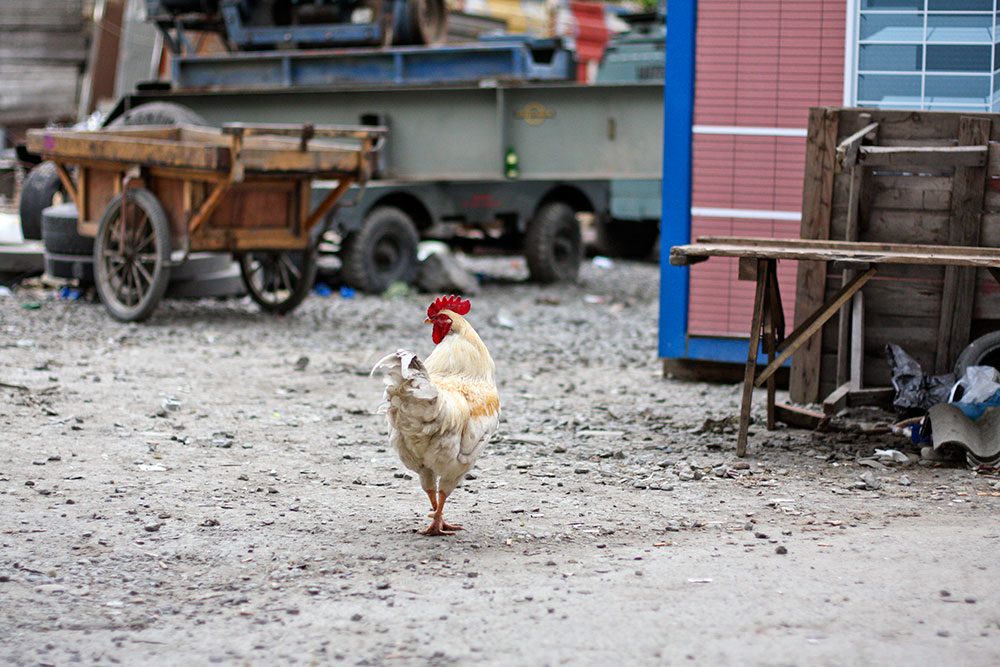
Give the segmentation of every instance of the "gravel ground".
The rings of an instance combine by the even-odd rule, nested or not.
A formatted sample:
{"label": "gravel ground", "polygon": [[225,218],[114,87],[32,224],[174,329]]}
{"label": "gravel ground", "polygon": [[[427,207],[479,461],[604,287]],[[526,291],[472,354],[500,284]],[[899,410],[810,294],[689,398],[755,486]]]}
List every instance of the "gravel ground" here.
{"label": "gravel ground", "polygon": [[265,316],[248,300],[165,301],[147,325],[116,324],[95,302],[58,300],[40,285],[0,298],[0,438],[0,660],[19,665],[107,664],[594,665],[735,664],[745,665],[996,664],[1000,657],[998,478],[955,466],[881,463],[870,458],[876,448],[905,448],[903,439],[882,433],[891,416],[858,412],[825,433],[752,426],[748,458],[733,455],[740,387],[664,380],[656,352],[658,267],[618,261],[608,270],[587,263],[576,286],[528,285],[520,259],[484,257],[473,262],[486,277],[469,316],[496,358],[504,414],[499,433],[466,482],[448,501],[448,516],[467,528],[453,537],[427,538],[414,532],[426,525],[426,497],[387,445],[378,406],[382,384],[366,375],[374,359],[403,345],[425,356],[433,346],[423,316],[430,296],[311,298],[284,319]]}

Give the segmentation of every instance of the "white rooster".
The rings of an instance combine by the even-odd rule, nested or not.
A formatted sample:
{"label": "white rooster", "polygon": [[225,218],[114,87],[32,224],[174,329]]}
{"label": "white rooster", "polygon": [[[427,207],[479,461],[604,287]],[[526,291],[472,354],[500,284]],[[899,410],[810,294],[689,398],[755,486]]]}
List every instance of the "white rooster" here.
{"label": "white rooster", "polygon": [[389,431],[389,439],[405,466],[418,474],[423,488],[430,500],[433,520],[423,535],[446,535],[462,529],[461,525],[445,523],[442,510],[446,499],[474,464],[498,426],[500,413],[500,403],[495,381],[495,364],[481,338],[463,316],[470,311],[470,301],[451,295],[437,298],[428,309],[426,322],[433,325],[432,338],[436,346],[424,363],[411,352],[400,350],[381,359],[370,374],[384,373],[384,402],[379,411],[385,413]]}

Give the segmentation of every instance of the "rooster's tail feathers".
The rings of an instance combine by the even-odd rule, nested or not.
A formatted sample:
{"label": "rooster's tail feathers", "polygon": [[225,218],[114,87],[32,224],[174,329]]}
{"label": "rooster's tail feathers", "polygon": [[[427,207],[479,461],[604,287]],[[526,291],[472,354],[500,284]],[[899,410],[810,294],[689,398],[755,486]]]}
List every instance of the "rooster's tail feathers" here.
{"label": "rooster's tail feathers", "polygon": [[385,356],[372,369],[371,375],[378,373],[384,374],[384,382],[386,386],[386,398],[388,402],[392,395],[406,394],[416,399],[432,401],[437,397],[437,390],[428,376],[425,366],[415,354],[401,349],[396,352]]}

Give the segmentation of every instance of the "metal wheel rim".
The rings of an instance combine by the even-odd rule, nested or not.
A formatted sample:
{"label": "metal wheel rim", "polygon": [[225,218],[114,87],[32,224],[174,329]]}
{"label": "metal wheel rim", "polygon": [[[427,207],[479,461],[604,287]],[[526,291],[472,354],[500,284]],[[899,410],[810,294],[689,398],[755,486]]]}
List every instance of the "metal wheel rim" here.
{"label": "metal wheel rim", "polygon": [[[119,214],[115,223],[106,227],[101,259],[110,293],[108,295],[127,308],[134,308],[141,304],[153,288],[154,280],[160,261],[155,229],[147,212],[133,203],[126,206],[126,215]],[[135,224],[126,224],[130,211],[135,211]]]}
{"label": "metal wheel rim", "polygon": [[291,298],[302,277],[302,269],[295,265],[289,253],[252,253],[248,255],[247,266],[247,284],[263,301],[273,305],[281,304]]}

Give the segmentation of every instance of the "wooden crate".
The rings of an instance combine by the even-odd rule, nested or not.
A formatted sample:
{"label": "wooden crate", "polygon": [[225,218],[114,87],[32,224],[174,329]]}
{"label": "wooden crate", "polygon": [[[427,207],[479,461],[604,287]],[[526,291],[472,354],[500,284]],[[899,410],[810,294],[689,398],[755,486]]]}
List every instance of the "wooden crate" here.
{"label": "wooden crate", "polygon": [[[1000,114],[885,110],[854,108],[813,108],[810,113],[803,195],[802,238],[863,241],[1000,247],[1000,118]],[[861,387],[888,387],[892,381],[885,354],[886,343],[896,343],[919,361],[926,373],[950,372],[960,351],[977,335],[1000,328],[1000,287],[985,269],[932,266],[885,265],[863,291]],[[793,358],[789,390],[793,402],[812,403],[827,397],[844,383],[851,370],[837,361],[837,346],[850,345],[849,308],[833,319]],[[796,322],[840,288],[845,270],[828,263],[799,262],[797,285]]]}

